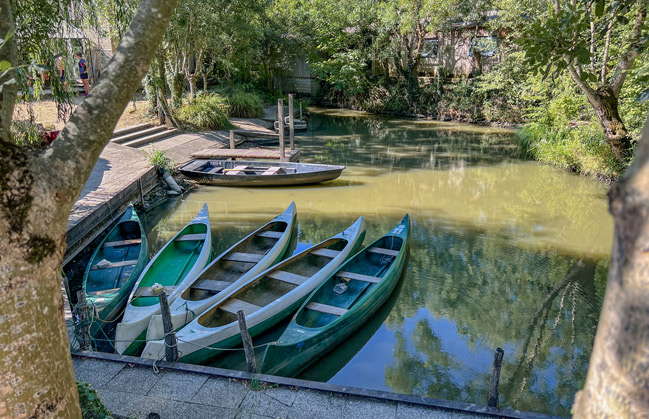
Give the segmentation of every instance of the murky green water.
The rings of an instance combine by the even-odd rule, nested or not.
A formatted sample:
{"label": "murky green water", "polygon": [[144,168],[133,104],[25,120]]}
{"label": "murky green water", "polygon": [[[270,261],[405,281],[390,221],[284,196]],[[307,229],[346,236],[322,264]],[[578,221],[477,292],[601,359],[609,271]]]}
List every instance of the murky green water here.
{"label": "murky green water", "polygon": [[[605,187],[596,181],[520,159],[503,131],[461,125],[380,118],[344,111],[315,110],[308,134],[296,139],[305,162],[316,161],[346,164],[348,168],[339,180],[315,187],[264,189],[202,187],[160,213],[162,219],[151,235],[153,246],[160,246],[197,213],[203,202],[208,202],[216,254],[222,251],[295,201],[298,209],[300,249],[338,233],[362,214],[368,221],[368,243],[391,229],[406,212],[412,217],[409,265],[394,296],[360,331],[301,374],[300,378],[485,405],[494,350],[500,346],[505,350],[500,392],[503,407],[568,416],[574,395],[585,376],[605,283],[613,224],[606,210]],[[213,365],[244,369],[241,355],[217,359]],[[273,341],[282,332],[279,327],[254,342]]]}

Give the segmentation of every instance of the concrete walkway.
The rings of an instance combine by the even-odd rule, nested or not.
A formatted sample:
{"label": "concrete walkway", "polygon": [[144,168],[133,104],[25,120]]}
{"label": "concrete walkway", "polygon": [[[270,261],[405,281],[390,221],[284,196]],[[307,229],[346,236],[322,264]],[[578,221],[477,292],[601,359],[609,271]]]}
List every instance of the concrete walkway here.
{"label": "concrete walkway", "polygon": [[185,419],[202,418],[245,419],[278,418],[330,419],[357,418],[388,419],[411,419],[430,418],[471,419],[484,418],[484,415],[461,412],[401,402],[379,400],[374,398],[344,395],[285,386],[269,386],[265,388],[260,384],[238,379],[230,379],[202,374],[174,371],[162,371],[157,374],[150,368],[103,360],[74,358],[73,363],[77,379],[91,384],[97,390],[102,401],[113,414],[133,418],[147,418],[150,413],[157,413],[162,418]]}

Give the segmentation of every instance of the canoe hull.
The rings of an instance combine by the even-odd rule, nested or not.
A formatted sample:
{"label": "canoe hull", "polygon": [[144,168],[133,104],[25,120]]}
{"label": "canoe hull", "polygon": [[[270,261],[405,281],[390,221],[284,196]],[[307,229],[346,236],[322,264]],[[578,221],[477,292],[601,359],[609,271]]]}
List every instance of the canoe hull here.
{"label": "canoe hull", "polygon": [[[198,183],[210,185],[223,186],[268,187],[310,185],[336,179],[340,176],[345,166],[307,164],[284,162],[204,160],[200,159],[191,162],[180,169],[181,173],[196,180]],[[273,175],[249,174],[232,175],[214,174],[209,174],[210,168],[224,167],[228,170],[240,165],[252,167],[281,167],[290,173]]]}

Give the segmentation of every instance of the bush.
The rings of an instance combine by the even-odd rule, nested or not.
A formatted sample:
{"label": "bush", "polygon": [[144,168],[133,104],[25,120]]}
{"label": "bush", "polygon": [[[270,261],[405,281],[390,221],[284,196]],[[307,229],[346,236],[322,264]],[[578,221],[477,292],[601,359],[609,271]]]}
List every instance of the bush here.
{"label": "bush", "polygon": [[113,417],[110,412],[99,399],[97,391],[91,388],[89,384],[82,382],[77,382],[77,387],[82,414],[83,419],[112,419]]}
{"label": "bush", "polygon": [[178,122],[187,128],[198,130],[224,130],[232,127],[228,119],[228,107],[226,101],[218,94],[198,95],[191,104],[187,101],[184,102],[175,115]]}
{"label": "bush", "polygon": [[154,166],[159,173],[165,172],[163,171],[173,172],[176,164],[176,162],[167,156],[166,152],[154,148],[151,152],[144,152],[148,160],[150,165]]}
{"label": "bush", "polygon": [[264,114],[264,108],[262,100],[259,96],[253,93],[248,93],[241,91],[239,91],[232,94],[227,100],[229,107],[229,113],[231,117],[250,118],[261,118]]}
{"label": "bush", "polygon": [[521,149],[530,157],[543,162],[569,169],[578,173],[603,177],[607,179],[615,179],[626,167],[617,161],[610,147],[605,140],[601,128],[595,124],[590,123],[568,128],[556,128],[540,123],[530,123],[518,131],[516,137]]}

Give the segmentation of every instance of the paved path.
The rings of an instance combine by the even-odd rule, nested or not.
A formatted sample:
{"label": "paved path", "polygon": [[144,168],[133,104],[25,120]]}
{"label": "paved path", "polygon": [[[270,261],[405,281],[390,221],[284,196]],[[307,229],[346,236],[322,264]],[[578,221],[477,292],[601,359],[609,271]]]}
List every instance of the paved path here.
{"label": "paved path", "polygon": [[191,154],[194,152],[205,149],[218,149],[229,146],[229,133],[226,131],[211,131],[213,132],[191,133],[185,133],[163,138],[163,139],[147,144],[138,149],[149,152],[155,149],[165,151],[168,156],[178,164],[186,163],[192,159]]}
{"label": "paved path", "polygon": [[486,417],[482,415],[440,409],[400,402],[386,401],[371,398],[343,395],[284,386],[253,390],[249,381],[224,378],[192,373],[173,371],[154,373],[151,369],[110,361],[72,358],[77,379],[91,384],[98,392],[101,399],[113,414],[134,418],[146,418],[151,413],[158,413],[161,418],[186,419],[200,418],[247,419],[277,418],[306,419],[354,419],[358,418],[383,419],[418,419],[422,418],[476,419]]}

